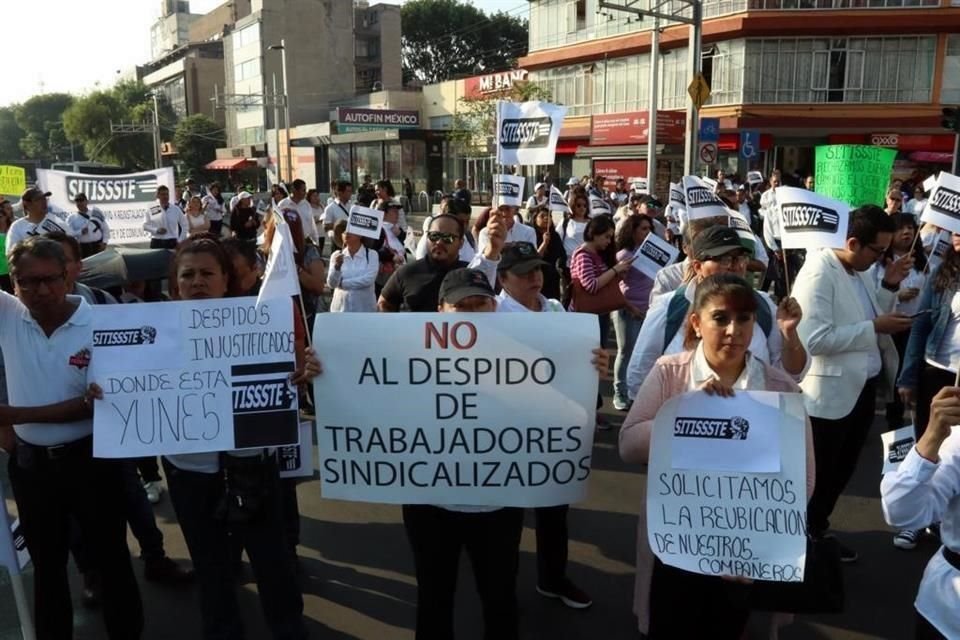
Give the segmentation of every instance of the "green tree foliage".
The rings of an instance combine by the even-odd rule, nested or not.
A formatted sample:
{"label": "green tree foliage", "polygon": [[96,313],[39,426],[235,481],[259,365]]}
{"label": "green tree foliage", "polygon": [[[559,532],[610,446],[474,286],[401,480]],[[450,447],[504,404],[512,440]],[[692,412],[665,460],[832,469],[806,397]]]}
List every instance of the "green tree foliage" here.
{"label": "green tree foliage", "polygon": [[182,169],[189,174],[193,172],[201,171],[206,164],[215,158],[215,149],[226,145],[225,133],[219,125],[209,117],[203,114],[195,114],[182,119],[176,127],[173,138],[177,151],[178,160],[182,165]]}
{"label": "green tree foliage", "polygon": [[19,148],[27,158],[36,159],[44,158],[49,159],[58,157],[65,149],[69,155],[69,147],[62,130],[62,116],[75,100],[71,95],[60,93],[35,95],[22,104],[13,108],[16,125],[22,130],[23,134],[19,141]]}
{"label": "green tree foliage", "polygon": [[15,107],[4,107],[0,109],[0,163],[23,159],[24,155],[20,147],[20,142],[24,135],[23,131],[15,120]]}
{"label": "green tree foliage", "polygon": [[517,58],[527,53],[528,26],[526,20],[501,12],[488,16],[472,5],[462,0],[410,0],[401,7],[402,53],[405,81],[416,79],[424,83],[434,83],[465,75],[474,75],[512,67]]}
{"label": "green tree foliage", "polygon": [[447,134],[448,140],[458,144],[467,155],[484,155],[495,152],[496,126],[496,104],[498,100],[507,100],[516,102],[535,101],[552,101],[552,95],[548,90],[530,81],[514,82],[511,89],[496,95],[487,95],[480,97],[460,97],[451,129]]}

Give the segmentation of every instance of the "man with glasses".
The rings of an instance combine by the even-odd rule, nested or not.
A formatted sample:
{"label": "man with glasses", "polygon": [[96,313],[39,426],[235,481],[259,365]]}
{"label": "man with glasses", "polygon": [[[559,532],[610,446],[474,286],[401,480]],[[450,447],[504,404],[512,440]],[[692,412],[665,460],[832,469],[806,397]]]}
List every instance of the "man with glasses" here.
{"label": "man with glasses", "polygon": [[[845,248],[811,252],[794,285],[793,292],[804,313],[798,330],[812,357],[811,369],[800,383],[807,412],[811,419],[816,461],[816,486],[808,507],[808,533],[816,538],[828,536],[829,517],[853,473],[873,421],[878,388],[883,392],[883,402],[891,399],[898,365],[898,356],[891,335],[911,329],[911,317],[893,312],[900,283],[910,271],[913,261],[909,254],[885,267],[880,287],[867,271],[887,249],[896,230],[896,221],[877,206],[867,205],[851,211]],[[840,544],[841,561],[854,562],[859,557],[855,551]]]}
{"label": "man with glasses", "polygon": [[887,193],[885,201],[885,211],[887,215],[892,216],[901,213],[903,200],[903,195],[901,191],[898,187],[891,187]]}
{"label": "man with glasses", "polygon": [[45,235],[52,232],[67,232],[66,224],[48,211],[47,199],[51,194],[33,186],[22,193],[21,202],[25,216],[13,222],[7,233],[6,240],[6,251],[9,256],[16,244],[28,237]]}
{"label": "man with glasses", "polygon": [[455,269],[467,267],[479,269],[488,275],[492,287],[495,283],[497,265],[507,232],[503,216],[497,212],[493,212],[484,231],[488,239],[486,246],[468,263],[459,259],[459,252],[464,241],[465,227],[457,217],[449,214],[442,214],[432,219],[426,235],[429,249],[426,257],[399,268],[388,280],[379,297],[378,306],[380,311],[389,312],[404,310],[414,312],[432,312],[437,310],[440,286],[446,274]]}
{"label": "man with glasses", "polygon": [[17,298],[0,292],[0,345],[8,368],[17,373],[7,378],[10,405],[0,405],[0,425],[12,425],[16,438],[9,464],[10,479],[26,544],[34,565],[34,615],[38,638],[70,638],[73,634],[73,615],[67,569],[70,519],[74,517],[86,542],[92,568],[99,570],[102,580],[103,613],[107,638],[115,640],[140,638],[144,614],[126,543],[121,461],[92,457],[92,406],[87,391],[87,375],[90,359],[92,310],[81,298],[67,295],[66,259],[59,243],[38,236],[16,244],[9,258]]}
{"label": "man with glasses", "polygon": [[[723,273],[732,273],[743,277],[751,258],[735,229],[722,225],[713,225],[692,236],[690,254],[693,279],[670,295],[665,295],[649,310],[639,334],[627,370],[627,395],[632,399],[660,356],[685,350],[686,327],[697,284],[708,276]],[[791,297],[784,300],[776,307],[767,294],[755,291],[757,306],[755,327],[749,349],[754,356],[784,371],[798,380],[802,378],[808,365],[807,354],[797,332],[797,326],[802,315],[800,306]]]}

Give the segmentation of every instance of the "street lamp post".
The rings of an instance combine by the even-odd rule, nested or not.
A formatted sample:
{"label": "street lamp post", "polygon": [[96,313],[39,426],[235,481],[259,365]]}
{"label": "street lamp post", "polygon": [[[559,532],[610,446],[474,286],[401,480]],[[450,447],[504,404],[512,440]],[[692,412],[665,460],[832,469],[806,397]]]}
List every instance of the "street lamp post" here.
{"label": "street lamp post", "polygon": [[272,45],[268,47],[271,50],[279,50],[281,53],[281,58],[284,104],[284,117],[286,140],[287,145],[286,154],[286,165],[288,182],[293,180],[292,154],[290,128],[290,94],[288,82],[286,50],[285,47],[285,39],[281,39],[279,45]]}
{"label": "street lamp post", "polygon": [[155,166],[159,169],[162,165],[160,135],[159,116],[157,91],[155,89],[152,93],[153,107],[153,134],[154,152]]}

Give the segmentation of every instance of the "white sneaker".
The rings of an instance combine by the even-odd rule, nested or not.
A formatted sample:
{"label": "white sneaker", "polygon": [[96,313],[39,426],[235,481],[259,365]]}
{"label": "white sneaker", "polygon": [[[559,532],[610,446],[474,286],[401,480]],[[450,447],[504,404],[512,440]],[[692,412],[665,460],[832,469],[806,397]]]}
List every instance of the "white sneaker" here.
{"label": "white sneaker", "polygon": [[893,543],[896,548],[903,550],[912,550],[916,548],[920,531],[907,529],[908,530],[901,530],[894,536]]}
{"label": "white sneaker", "polygon": [[152,504],[156,504],[159,502],[164,489],[160,481],[153,481],[149,482],[145,482],[143,486],[147,496],[148,501]]}

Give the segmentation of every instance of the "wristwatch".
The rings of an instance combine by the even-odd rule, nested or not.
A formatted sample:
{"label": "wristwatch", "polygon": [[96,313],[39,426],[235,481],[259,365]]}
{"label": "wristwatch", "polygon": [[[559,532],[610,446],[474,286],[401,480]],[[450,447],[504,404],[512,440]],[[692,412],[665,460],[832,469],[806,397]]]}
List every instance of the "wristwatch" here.
{"label": "wristwatch", "polygon": [[896,292],[900,289],[900,284],[893,285],[889,283],[885,280],[881,280],[881,286],[885,289],[892,292]]}

